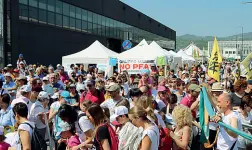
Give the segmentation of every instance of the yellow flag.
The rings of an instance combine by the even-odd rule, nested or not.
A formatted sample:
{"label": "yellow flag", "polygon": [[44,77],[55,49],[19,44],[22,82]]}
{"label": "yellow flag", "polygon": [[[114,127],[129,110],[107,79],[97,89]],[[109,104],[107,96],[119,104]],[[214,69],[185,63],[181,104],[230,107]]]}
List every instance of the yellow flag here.
{"label": "yellow flag", "polygon": [[213,50],[212,48],[211,58],[209,60],[208,71],[208,75],[213,78],[219,82],[220,80],[220,65],[222,62],[222,56],[221,56],[218,44],[216,37],[214,39]]}
{"label": "yellow flag", "polygon": [[246,69],[247,73],[247,78],[250,79],[251,79],[252,75],[252,53],[250,53],[242,62],[243,67]]}

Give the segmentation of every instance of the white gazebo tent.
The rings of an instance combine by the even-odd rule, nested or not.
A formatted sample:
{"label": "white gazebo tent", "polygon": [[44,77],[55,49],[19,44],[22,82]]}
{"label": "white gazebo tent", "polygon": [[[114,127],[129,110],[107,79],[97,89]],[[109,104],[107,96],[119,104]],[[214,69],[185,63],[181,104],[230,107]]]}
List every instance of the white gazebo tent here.
{"label": "white gazebo tent", "polygon": [[183,63],[189,63],[187,64],[192,65],[195,61],[196,60],[192,57],[188,55],[182,50],[182,49],[178,51],[177,54],[182,57]]}
{"label": "white gazebo tent", "polygon": [[146,40],[144,38],[141,42],[136,45],[137,46],[149,45],[148,44]]}
{"label": "white gazebo tent", "polygon": [[187,46],[184,50],[185,54],[187,54],[189,56],[193,57],[195,54],[199,56],[200,58],[203,54],[203,53],[195,44],[191,43],[191,44]]}
{"label": "white gazebo tent", "polygon": [[109,57],[115,57],[119,54],[109,49],[103,45],[98,41],[96,40],[95,42],[85,49],[81,51],[70,55],[64,56],[62,58],[62,64],[64,65],[80,63],[85,64],[107,64],[109,59]]}

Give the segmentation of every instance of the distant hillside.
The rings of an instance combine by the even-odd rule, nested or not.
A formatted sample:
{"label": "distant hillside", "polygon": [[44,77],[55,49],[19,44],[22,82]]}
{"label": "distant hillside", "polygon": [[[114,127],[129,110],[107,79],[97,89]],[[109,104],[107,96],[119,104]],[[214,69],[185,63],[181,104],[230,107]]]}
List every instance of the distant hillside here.
{"label": "distant hillside", "polygon": [[[177,36],[177,40],[176,47],[177,50],[184,48],[190,44],[192,42],[196,45],[201,49],[203,49],[203,46],[206,50],[208,47],[208,41],[213,41],[214,37],[212,36],[199,36],[187,34],[181,36]],[[224,40],[231,40],[235,41],[236,40],[240,40],[242,39],[242,35],[240,34],[236,34],[238,35],[234,35],[226,37],[217,37],[218,42],[219,41]],[[252,40],[252,32],[248,32],[250,33],[244,33],[243,36],[243,40]]]}

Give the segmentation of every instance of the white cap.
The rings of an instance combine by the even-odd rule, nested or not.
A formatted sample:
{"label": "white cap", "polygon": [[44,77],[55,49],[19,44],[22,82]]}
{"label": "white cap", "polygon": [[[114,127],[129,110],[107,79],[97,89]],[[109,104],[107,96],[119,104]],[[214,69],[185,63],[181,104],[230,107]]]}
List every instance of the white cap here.
{"label": "white cap", "polygon": [[21,91],[24,92],[31,92],[32,88],[31,90],[31,86],[27,85],[23,85],[21,88]]}
{"label": "white cap", "polygon": [[47,92],[41,91],[38,96],[39,99],[49,99],[49,94]]}
{"label": "white cap", "polygon": [[4,126],[0,126],[0,135],[4,135]]}
{"label": "white cap", "polygon": [[189,72],[184,70],[183,72],[182,70],[182,74],[189,74]]}
{"label": "white cap", "polygon": [[11,77],[11,74],[10,73],[7,73],[3,75],[5,76],[8,77],[6,76]]}
{"label": "white cap", "polygon": [[57,63],[57,67],[60,67],[62,65],[58,64]]}
{"label": "white cap", "polygon": [[128,114],[128,108],[127,108],[124,106],[117,106],[119,107],[115,107],[115,111],[114,116],[113,114],[110,118],[110,120],[115,120],[118,116]]}
{"label": "white cap", "polygon": [[50,79],[47,77],[43,77],[42,81],[43,80],[44,81],[48,81]]}

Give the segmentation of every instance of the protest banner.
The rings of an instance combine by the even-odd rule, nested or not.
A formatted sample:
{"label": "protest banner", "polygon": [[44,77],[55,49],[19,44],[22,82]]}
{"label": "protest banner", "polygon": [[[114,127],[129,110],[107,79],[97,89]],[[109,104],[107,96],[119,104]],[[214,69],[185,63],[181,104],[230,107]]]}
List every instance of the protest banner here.
{"label": "protest banner", "polygon": [[140,71],[143,69],[149,69],[151,68],[151,64],[155,64],[155,60],[118,60],[118,72],[123,72],[121,71],[127,70],[129,74],[140,74]]}

